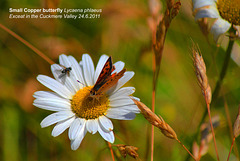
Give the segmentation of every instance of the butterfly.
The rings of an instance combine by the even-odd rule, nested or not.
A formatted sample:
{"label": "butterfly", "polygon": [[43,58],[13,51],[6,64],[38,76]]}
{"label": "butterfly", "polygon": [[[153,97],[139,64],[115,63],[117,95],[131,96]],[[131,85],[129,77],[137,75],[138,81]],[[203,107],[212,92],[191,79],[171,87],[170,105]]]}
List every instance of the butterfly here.
{"label": "butterfly", "polygon": [[101,72],[98,77],[98,78],[95,84],[91,90],[90,91],[90,97],[95,97],[97,98],[112,87],[117,84],[118,80],[123,76],[126,71],[126,69],[122,69],[119,73],[116,73],[116,72],[112,74],[112,73],[115,69],[115,67],[112,63],[112,57],[110,56],[107,60]]}

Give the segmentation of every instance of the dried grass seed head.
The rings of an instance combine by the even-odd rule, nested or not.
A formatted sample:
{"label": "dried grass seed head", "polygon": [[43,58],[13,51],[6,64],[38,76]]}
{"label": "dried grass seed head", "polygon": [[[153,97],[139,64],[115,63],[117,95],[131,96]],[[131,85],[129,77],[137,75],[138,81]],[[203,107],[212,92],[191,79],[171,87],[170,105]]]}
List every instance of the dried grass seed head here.
{"label": "dried grass seed head", "polygon": [[161,116],[158,117],[155,113],[154,113],[144,104],[143,103],[133,99],[134,102],[138,107],[141,111],[141,112],[146,119],[147,119],[149,123],[160,129],[163,134],[167,137],[171,139],[173,139],[177,140],[177,136],[174,130],[165,122]]}
{"label": "dried grass seed head", "polygon": [[132,157],[136,159],[137,158],[139,158],[139,156],[137,152],[138,148],[133,146],[123,145],[124,144],[120,144],[116,145],[121,155],[125,158],[127,155],[127,154]]}
{"label": "dried grass seed head", "polygon": [[233,131],[234,137],[238,137],[240,134],[240,107],[239,105],[239,110],[236,121],[235,120]]}
{"label": "dried grass seed head", "polygon": [[200,53],[200,51],[199,47],[195,44],[193,42],[192,51],[193,57],[193,61],[195,72],[197,77],[198,83],[201,88],[203,94],[206,98],[207,103],[210,104],[211,102],[212,95],[211,88],[208,82],[208,78],[206,74],[206,66],[202,56]]}
{"label": "dried grass seed head", "polygon": [[174,3],[171,13],[171,19],[172,19],[177,16],[177,15],[179,12],[181,6],[181,2],[179,1],[175,3]]}

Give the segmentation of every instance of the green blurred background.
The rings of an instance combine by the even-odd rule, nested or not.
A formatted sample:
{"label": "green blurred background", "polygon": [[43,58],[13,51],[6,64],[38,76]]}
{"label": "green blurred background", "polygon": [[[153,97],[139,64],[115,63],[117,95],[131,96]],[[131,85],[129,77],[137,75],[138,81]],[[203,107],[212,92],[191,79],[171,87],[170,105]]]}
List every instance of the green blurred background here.
{"label": "green blurred background", "polygon": [[[146,21],[150,16],[147,0],[111,0],[97,1],[83,0],[79,1],[75,0],[62,1],[58,0],[21,0],[0,0],[0,22],[24,38],[57,63],[59,54],[73,55],[80,62],[82,53],[90,53],[95,65],[102,54],[112,55],[114,62],[121,60],[125,62],[127,70],[134,71],[135,75],[127,85],[136,87],[135,96],[140,98],[142,102],[151,108],[152,74],[151,32]],[[77,151],[71,151],[67,131],[55,138],[51,136],[52,126],[41,129],[40,124],[41,120],[52,113],[32,106],[34,92],[40,90],[49,90],[35,80],[38,74],[44,74],[52,77],[49,64],[22,43],[0,28],[0,160],[7,161],[62,161],[69,160],[74,161],[91,160],[112,161],[111,156],[106,144],[99,134],[93,135],[88,133]],[[190,51],[191,45],[191,39],[199,45],[207,67],[207,72],[212,89],[214,89],[225,55],[225,50],[214,43],[211,36],[209,36],[209,44],[192,16],[191,0],[182,0],[182,6],[178,15],[172,22],[167,34],[157,89],[156,100],[156,113],[162,116],[169,125],[173,127],[181,141],[190,149],[191,141],[205,109],[205,102],[196,80]],[[220,115],[220,125],[215,132],[221,160],[225,160],[230,149],[231,141],[224,108],[224,96],[229,109],[232,123],[236,117],[240,100],[240,70],[236,63],[231,60],[229,69],[226,77],[216,106],[212,107],[212,115]],[[97,19],[9,19],[9,7],[16,8],[25,7],[30,8],[85,8],[102,9],[101,17]],[[139,148],[138,152],[143,161],[148,150],[147,143],[147,134],[150,129],[149,124],[140,113],[133,121],[122,121],[114,120],[115,144],[126,144],[135,146]],[[155,129],[155,147],[154,160],[171,160],[178,161],[185,160],[187,154],[178,143],[163,136],[158,129]],[[215,152],[211,141],[208,154],[204,156],[201,160],[215,160]],[[239,149],[240,139],[235,140]],[[166,9],[163,3],[161,13]],[[128,156],[126,160],[134,160]],[[119,154],[116,147],[112,148]],[[233,154],[231,160],[236,160]]]}

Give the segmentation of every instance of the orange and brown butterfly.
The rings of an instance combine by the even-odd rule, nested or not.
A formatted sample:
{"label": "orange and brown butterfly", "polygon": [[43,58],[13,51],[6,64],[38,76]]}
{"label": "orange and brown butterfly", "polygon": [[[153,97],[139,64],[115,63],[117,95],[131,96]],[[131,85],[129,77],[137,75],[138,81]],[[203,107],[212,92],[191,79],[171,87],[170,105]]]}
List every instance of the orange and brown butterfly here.
{"label": "orange and brown butterfly", "polygon": [[98,97],[108,90],[116,84],[117,84],[118,80],[123,76],[126,71],[126,69],[122,69],[119,73],[111,73],[115,70],[115,66],[112,63],[112,57],[110,56],[107,60],[95,84],[91,90],[90,93],[90,97]]}

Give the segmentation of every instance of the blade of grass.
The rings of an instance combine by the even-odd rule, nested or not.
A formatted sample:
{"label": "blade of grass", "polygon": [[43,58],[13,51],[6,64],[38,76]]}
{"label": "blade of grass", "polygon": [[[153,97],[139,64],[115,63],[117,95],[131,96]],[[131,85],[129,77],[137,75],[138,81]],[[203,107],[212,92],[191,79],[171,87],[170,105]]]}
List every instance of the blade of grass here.
{"label": "blade of grass", "polygon": [[211,129],[214,143],[216,155],[217,156],[217,160],[219,161],[219,157],[216,143],[215,135],[212,122],[211,117],[210,109],[210,105],[207,100],[206,95],[205,93],[205,99],[207,106],[208,113],[210,125],[211,125]]}
{"label": "blade of grass", "polygon": [[232,142],[228,156],[227,161],[229,161],[230,155],[235,141],[235,137],[234,136]]}
{"label": "blade of grass", "polygon": [[1,28],[11,35],[18,40],[24,44],[32,50],[38,55],[41,57],[50,64],[55,64],[54,61],[53,61],[49,58],[43,53],[31,44],[15,33],[0,23],[0,28]]}

